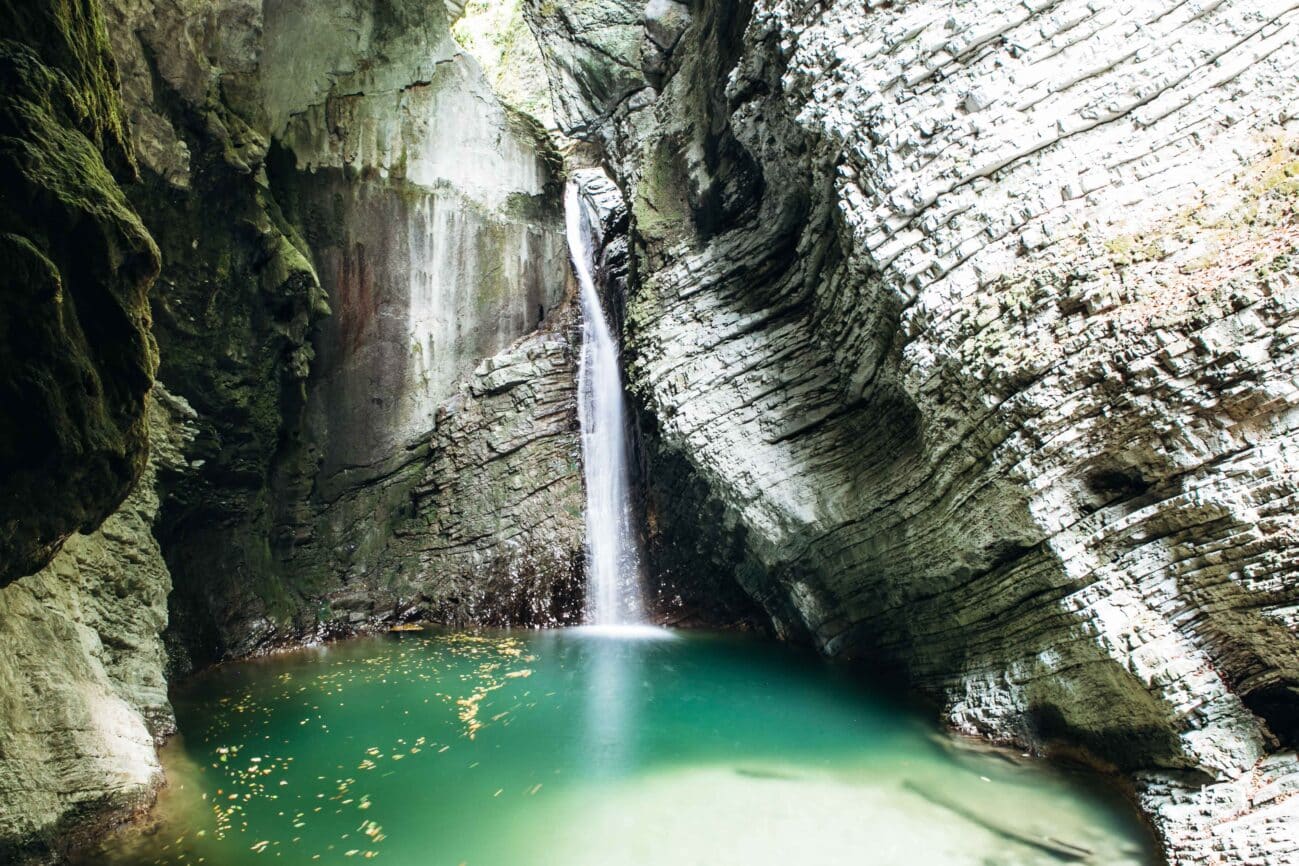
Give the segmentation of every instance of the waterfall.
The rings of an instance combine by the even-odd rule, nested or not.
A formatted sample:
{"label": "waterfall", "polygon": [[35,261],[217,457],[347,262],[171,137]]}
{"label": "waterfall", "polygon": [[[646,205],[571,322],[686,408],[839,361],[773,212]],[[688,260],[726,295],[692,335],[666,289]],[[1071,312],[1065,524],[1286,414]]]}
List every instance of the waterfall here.
{"label": "waterfall", "polygon": [[640,560],[633,526],[629,476],[626,413],[618,346],[601,305],[592,272],[595,252],[584,200],[576,180],[568,185],[565,203],[567,239],[580,290],[580,304],[583,320],[583,335],[578,378],[580,427],[586,491],[587,622],[597,625],[625,625],[643,622],[644,611],[640,593]]}

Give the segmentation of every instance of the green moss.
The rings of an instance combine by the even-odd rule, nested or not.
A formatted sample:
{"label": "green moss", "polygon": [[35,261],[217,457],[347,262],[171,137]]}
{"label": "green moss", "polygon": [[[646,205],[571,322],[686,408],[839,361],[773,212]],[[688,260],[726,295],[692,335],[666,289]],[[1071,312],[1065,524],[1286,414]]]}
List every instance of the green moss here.
{"label": "green moss", "polygon": [[67,84],[50,97],[67,109],[67,120],[70,126],[88,137],[114,169],[134,176],[135,166],[126,117],[119,95],[120,81],[98,0],[0,0],[0,36],[31,48],[42,64],[60,75]]}
{"label": "green moss", "polygon": [[1255,271],[1255,277],[1261,281],[1266,280],[1274,275],[1288,272],[1295,269],[1295,258],[1299,253],[1299,248],[1293,248],[1290,252],[1276,255],[1271,260],[1260,266]]}
{"label": "green moss", "polygon": [[636,214],[636,229],[643,239],[652,242],[669,242],[685,237],[691,228],[691,215],[688,201],[685,169],[682,161],[681,148],[666,138],[660,138],[648,146],[641,176],[635,190],[635,203],[632,212]]}
{"label": "green moss", "polygon": [[135,173],[121,122],[115,74],[96,4],[0,4],[0,37],[0,70],[0,235],[5,235],[6,267],[0,277],[0,401],[21,424],[0,424],[0,463],[8,495],[0,510],[0,583],[41,566],[71,531],[92,529],[121,502],[144,468],[148,440],[144,401],[157,363],[146,294],[158,268],[158,250],[124,196],[111,167],[128,177]]}
{"label": "green moss", "polygon": [[451,30],[458,43],[477,59],[489,83],[502,102],[514,110],[553,126],[550,89],[541,54],[531,31],[523,17],[520,0],[467,0],[464,13]]}
{"label": "green moss", "polygon": [[[241,637],[241,619],[268,617],[287,632],[314,615],[309,584],[322,576],[289,568],[297,510],[308,496],[312,458],[304,443],[305,379],[312,363],[312,325],[330,311],[307,242],[288,214],[298,206],[292,155],[276,148],[269,152],[265,175],[245,168],[261,144],[254,134],[211,106],[197,110],[159,88],[159,101],[190,149],[192,169],[191,188],[181,191],[149,173],[132,198],[161,245],[164,265],[153,304],[156,331],[162,351],[161,378],[197,409],[199,433],[189,453],[203,468],[176,481],[157,528],[174,577],[173,620],[183,624],[188,651],[198,664],[224,655],[231,637]],[[220,120],[230,139],[210,134],[214,119]],[[327,232],[334,215],[324,214],[322,221]]]}
{"label": "green moss", "polygon": [[559,203],[562,199],[558,196],[545,193],[534,195],[514,191],[508,196],[502,211],[507,217],[525,223],[540,224],[561,218]]}
{"label": "green moss", "polygon": [[566,171],[563,157],[547,129],[531,114],[513,107],[505,103],[507,120],[512,131],[531,144],[538,157],[547,168],[550,184],[556,189],[560,188],[566,180]]}
{"label": "green moss", "polygon": [[1264,164],[1262,174],[1258,185],[1260,194],[1277,198],[1287,198],[1299,196],[1299,139],[1293,140],[1278,139],[1273,144],[1270,154]]}
{"label": "green moss", "polygon": [[1299,159],[1278,167],[1267,176],[1264,181],[1266,190],[1277,195],[1289,197],[1299,195]]}
{"label": "green moss", "polygon": [[1131,236],[1122,236],[1110,240],[1105,243],[1106,250],[1112,255],[1116,257],[1129,255],[1133,245],[1133,241]]}
{"label": "green moss", "polygon": [[1119,236],[1106,241],[1104,246],[1113,265],[1120,267],[1138,263],[1160,260],[1165,257],[1162,241],[1156,236],[1136,234]]}

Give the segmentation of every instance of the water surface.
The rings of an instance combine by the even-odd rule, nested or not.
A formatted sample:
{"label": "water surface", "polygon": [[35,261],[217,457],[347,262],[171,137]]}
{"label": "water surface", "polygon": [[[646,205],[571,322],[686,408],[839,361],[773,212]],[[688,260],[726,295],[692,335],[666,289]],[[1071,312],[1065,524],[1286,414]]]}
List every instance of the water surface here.
{"label": "water surface", "polygon": [[472,634],[411,633],[351,641],[212,670],[173,696],[182,733],[163,753],[171,785],[163,792],[150,832],[130,831],[112,842],[99,861],[121,866],[158,863],[259,864],[355,863],[370,858],[395,866],[587,866],[875,864],[1005,866],[1086,862],[1115,866],[1152,863],[1145,834],[1129,809],[1083,775],[958,747],[913,714],[874,695],[835,666],[779,645],[730,636],[577,630]]}

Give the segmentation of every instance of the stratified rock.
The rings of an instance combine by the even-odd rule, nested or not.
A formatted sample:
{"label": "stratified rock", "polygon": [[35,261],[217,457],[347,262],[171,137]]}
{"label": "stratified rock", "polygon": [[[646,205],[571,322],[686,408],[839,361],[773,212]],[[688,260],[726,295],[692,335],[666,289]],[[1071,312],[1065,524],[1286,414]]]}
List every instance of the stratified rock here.
{"label": "stratified rock", "polygon": [[[379,477],[341,480],[323,493],[315,519],[301,534],[291,562],[293,567],[318,576],[321,605],[329,612],[318,619],[334,630],[362,630],[415,618],[453,625],[564,624],[580,621],[583,597],[584,498],[576,415],[576,364],[579,333],[575,303],[566,302],[542,329],[481,363],[458,392],[438,409],[432,433],[395,459],[401,461]],[[254,626],[243,631],[267,643],[295,636],[284,628],[260,634]]]}
{"label": "stratified rock", "polygon": [[[1299,279],[1296,275],[1298,10],[1240,1],[1190,7],[1154,0],[1119,9],[1091,4],[787,3],[701,3],[663,66],[668,76],[622,101],[596,100],[571,113],[602,148],[630,203],[634,262],[628,321],[630,376],[657,433],[651,454],[672,490],[694,488],[698,512],[656,511],[665,546],[746,550],[735,576],[784,634],[897,671],[940,700],[959,729],[1032,747],[1067,747],[1129,772],[1176,862],[1289,862],[1299,854],[1278,821],[1295,819],[1299,798],[1251,796],[1250,781],[1289,773],[1277,749],[1299,737],[1296,546]],[[528,7],[552,67],[600,69],[605,61],[556,3]],[[628,93],[633,86],[617,71],[603,87]],[[1195,796],[1198,821],[1171,807]],[[711,545],[698,539],[700,525],[719,529]]]}
{"label": "stratified rock", "polygon": [[561,4],[544,0],[523,0],[526,17],[542,46],[557,122],[568,135],[591,135],[623,101],[646,86],[642,70],[642,53],[644,45],[644,5],[636,0],[575,0]]}
{"label": "stratified rock", "polygon": [[[500,103],[476,63],[451,38],[448,8],[422,0],[249,3],[244,0],[113,0],[114,48],[124,68],[123,90],[147,181],[135,200],[164,250],[164,269],[153,301],[164,377],[200,414],[192,456],[196,471],[181,480],[165,507],[158,530],[174,576],[172,649],[182,664],[197,664],[274,643],[369,627],[392,616],[391,562],[377,558],[410,506],[391,511],[390,489],[405,486],[452,402],[483,359],[495,356],[554,316],[564,297],[567,265],[558,206],[558,157],[538,123]],[[511,596],[493,611],[491,593],[462,590],[465,602],[448,617],[498,621],[520,609]],[[437,584],[469,577],[438,573],[399,595],[445,599]],[[379,587],[364,614],[335,599],[362,585]],[[478,457],[463,448],[444,471],[473,478]],[[500,573],[532,567],[533,552],[516,545],[514,565],[499,564]],[[556,593],[571,579],[571,556],[555,575]],[[548,594],[539,571],[528,592]],[[486,527],[483,545],[504,541]],[[436,477],[427,483],[450,486],[453,477]]]}
{"label": "stratified rock", "polygon": [[157,385],[148,402],[151,454],[146,470],[128,499],[94,533],[73,535],[45,569],[0,589],[0,804],[0,860],[6,863],[41,862],[89,839],[98,828],[149,803],[163,776],[153,746],[175,729],[163,673],[166,660],[160,635],[166,624],[170,577],[151,529],[159,507],[157,475],[180,469],[194,411]]}
{"label": "stratified rock", "polygon": [[121,503],[145,466],[148,433],[144,405],[157,361],[150,328],[147,292],[158,270],[158,251],[116,181],[134,177],[135,166],[117,93],[117,75],[97,3],[56,0],[34,4],[18,0],[0,3],[0,258],[0,473],[0,586],[43,567],[73,531],[90,532]]}

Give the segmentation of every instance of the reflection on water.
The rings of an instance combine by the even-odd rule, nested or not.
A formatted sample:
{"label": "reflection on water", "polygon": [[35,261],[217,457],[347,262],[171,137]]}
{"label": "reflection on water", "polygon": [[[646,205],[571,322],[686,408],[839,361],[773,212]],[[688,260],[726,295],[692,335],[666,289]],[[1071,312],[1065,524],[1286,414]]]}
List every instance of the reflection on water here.
{"label": "reflection on water", "polygon": [[1007,866],[1086,862],[1111,866],[1152,863],[1145,835],[1130,812],[1084,777],[1035,763],[961,749],[906,712],[867,693],[833,666],[764,642],[710,635],[632,637],[589,630],[482,634],[417,634],[363,640],[216,669],[175,696],[183,738],[168,746],[164,758],[170,780],[148,833],[129,832],[111,842],[95,861],[120,866],[147,864],[353,863],[368,858],[400,866],[530,866],[677,866],[681,864],[958,864]]}
{"label": "reflection on water", "polygon": [[555,654],[561,658],[561,667],[580,670],[585,665],[590,673],[582,685],[582,699],[585,709],[585,739],[588,744],[591,776],[598,778],[616,778],[632,770],[638,739],[636,714],[639,692],[644,686],[644,672],[640,669],[645,649],[637,645],[643,641],[673,640],[676,633],[659,627],[646,625],[595,625],[574,628],[541,637],[538,641],[548,655]]}
{"label": "reflection on water", "polygon": [[629,772],[631,765],[630,756],[635,753],[636,741],[634,712],[636,708],[630,692],[638,675],[636,655],[626,652],[626,646],[615,644],[606,652],[596,654],[592,661],[590,678],[584,695],[586,732],[585,738],[591,751],[591,776],[598,778],[614,778]]}

